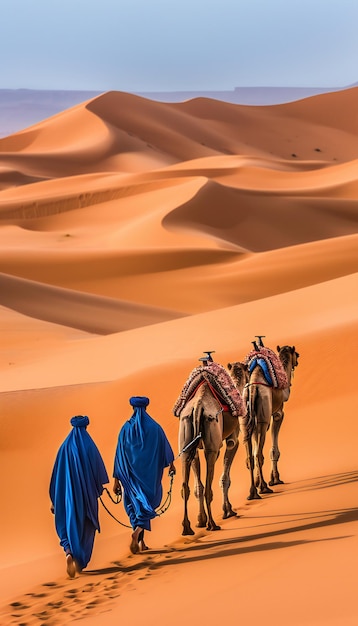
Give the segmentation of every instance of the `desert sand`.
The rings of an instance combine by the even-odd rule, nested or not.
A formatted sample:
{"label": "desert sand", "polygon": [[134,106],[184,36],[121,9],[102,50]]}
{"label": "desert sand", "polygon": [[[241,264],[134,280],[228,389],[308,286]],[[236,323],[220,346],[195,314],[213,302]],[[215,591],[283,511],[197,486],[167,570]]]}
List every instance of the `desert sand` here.
{"label": "desert sand", "polygon": [[[0,308],[1,548],[0,625],[66,624],[74,622],[97,626],[119,624],[245,623],[273,626],[353,626],[358,620],[356,597],[358,545],[357,380],[358,245],[357,226],[358,177],[358,87],[282,105],[256,107],[236,105],[202,98],[180,103],[159,102],[120,92],[108,92],[0,140]],[[100,528],[89,567],[73,580],[68,580],[50,509],[49,482],[57,450],[70,430],[70,417],[81,413],[90,416],[89,431],[100,450],[111,477],[118,430],[131,415],[130,395],[149,396],[148,412],[163,426],[177,456],[178,421],[171,410],[186,380],[205,350],[215,350],[214,359],[222,365],[245,358],[256,334],[265,335],[266,346],[294,345],[300,355],[280,435],[280,473],[284,483],[259,500],[248,501],[249,477],[241,444],[231,471],[230,499],[238,516],[222,520],[220,478],[223,454],[216,463],[213,509],[219,532],[196,529],[195,536],[182,536],[181,458],[177,459],[171,506],[153,522],[148,552],[133,556],[129,550],[130,530],[114,521],[100,505]],[[114,506],[104,493],[103,500],[122,523],[129,524],[122,505]],[[265,474],[270,475],[270,436],[265,447]],[[198,507],[192,491],[189,514],[194,525]],[[164,474],[164,494],[170,481]]]}

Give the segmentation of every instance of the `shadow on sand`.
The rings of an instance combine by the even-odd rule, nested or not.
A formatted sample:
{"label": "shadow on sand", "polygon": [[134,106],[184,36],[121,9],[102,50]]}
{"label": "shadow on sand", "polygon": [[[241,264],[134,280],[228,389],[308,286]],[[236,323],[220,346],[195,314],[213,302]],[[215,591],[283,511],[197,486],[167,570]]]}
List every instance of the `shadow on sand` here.
{"label": "shadow on sand", "polygon": [[[126,573],[143,569],[153,570],[170,565],[176,565],[196,561],[219,558],[247,553],[288,548],[304,544],[348,538],[351,535],[345,535],[319,539],[306,539],[284,540],[284,538],[297,533],[340,525],[358,521],[358,507],[351,508],[293,513],[274,517],[284,517],[290,526],[283,528],[268,529],[269,526],[277,526],[277,522],[273,523],[264,523],[259,526],[265,530],[247,535],[228,539],[223,538],[216,541],[205,542],[206,537],[213,537],[212,533],[206,531],[203,537],[190,538],[186,544],[177,549],[173,547],[166,547],[162,550],[152,550],[141,560],[129,565],[117,561],[107,568],[86,571],[86,575],[92,575],[118,573]],[[358,471],[342,473],[313,478],[306,484],[293,484],[285,493],[335,487],[358,481]],[[247,545],[256,541],[265,542],[258,545]],[[264,519],[272,516],[257,516],[257,518]]]}

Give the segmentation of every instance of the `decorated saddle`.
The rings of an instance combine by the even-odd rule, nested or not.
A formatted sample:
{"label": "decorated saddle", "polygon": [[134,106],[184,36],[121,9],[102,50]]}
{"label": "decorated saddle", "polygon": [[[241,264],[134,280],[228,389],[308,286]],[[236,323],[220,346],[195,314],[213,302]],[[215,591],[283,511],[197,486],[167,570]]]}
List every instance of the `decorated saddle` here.
{"label": "decorated saddle", "polygon": [[253,350],[246,356],[245,361],[248,367],[250,374],[256,366],[260,366],[268,385],[278,389],[283,389],[289,386],[288,378],[278,355],[271,349],[265,347],[261,347],[257,350]]}
{"label": "decorated saddle", "polygon": [[194,395],[198,387],[205,382],[209,385],[213,394],[220,402],[224,410],[228,410],[233,416],[242,416],[246,415],[246,409],[240,393],[236,388],[230,375],[223,366],[215,362],[210,362],[207,364],[194,368],[190,374],[173,408],[174,416],[179,417],[183,409],[187,403]]}

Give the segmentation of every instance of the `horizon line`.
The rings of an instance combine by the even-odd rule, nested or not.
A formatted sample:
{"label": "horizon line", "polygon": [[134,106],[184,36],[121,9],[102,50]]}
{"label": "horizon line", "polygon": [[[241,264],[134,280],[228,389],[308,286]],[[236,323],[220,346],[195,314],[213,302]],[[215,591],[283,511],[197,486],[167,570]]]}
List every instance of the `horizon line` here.
{"label": "horizon line", "polygon": [[0,91],[50,91],[73,92],[98,92],[102,93],[112,91],[122,91],[128,93],[169,93],[190,92],[194,93],[199,92],[215,92],[219,93],[224,92],[234,92],[241,89],[324,89],[344,89],[358,86],[358,82],[347,85],[339,86],[317,86],[297,85],[293,86],[281,85],[250,85],[236,86],[230,89],[218,89],[214,88],[192,89],[160,89],[152,90],[145,89],[143,90],[133,90],[109,88],[104,89],[96,88],[70,89],[72,88],[47,88],[25,87],[0,87]]}

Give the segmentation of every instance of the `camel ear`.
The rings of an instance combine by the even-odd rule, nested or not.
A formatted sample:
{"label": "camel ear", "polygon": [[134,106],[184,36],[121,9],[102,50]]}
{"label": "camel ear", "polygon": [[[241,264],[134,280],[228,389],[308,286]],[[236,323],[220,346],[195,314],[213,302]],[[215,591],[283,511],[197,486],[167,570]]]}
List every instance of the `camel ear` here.
{"label": "camel ear", "polygon": [[227,367],[230,371],[232,369],[232,365],[233,364],[229,363],[228,362]]}
{"label": "camel ear", "polygon": [[279,345],[277,345],[277,352],[280,352],[281,349]]}
{"label": "camel ear", "polygon": [[292,349],[292,353],[295,353],[295,346],[293,346]]}

